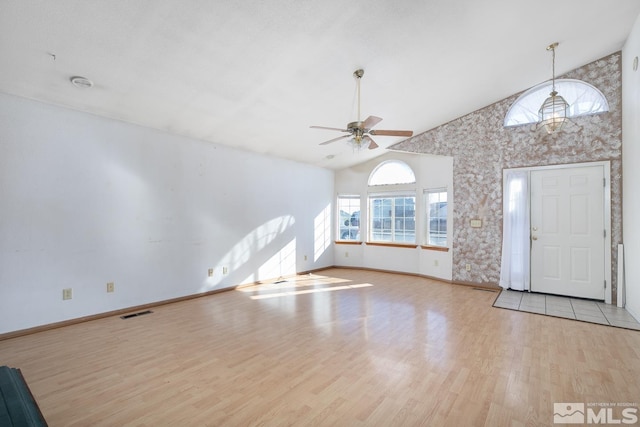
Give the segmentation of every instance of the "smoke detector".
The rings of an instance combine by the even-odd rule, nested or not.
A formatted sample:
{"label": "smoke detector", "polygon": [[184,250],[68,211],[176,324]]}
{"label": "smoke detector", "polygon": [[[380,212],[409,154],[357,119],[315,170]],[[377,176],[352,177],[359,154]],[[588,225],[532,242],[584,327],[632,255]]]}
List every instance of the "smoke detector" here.
{"label": "smoke detector", "polygon": [[79,88],[84,89],[90,88],[93,86],[93,82],[90,80],[84,77],[80,76],[74,76],[70,78],[71,83],[75,86]]}

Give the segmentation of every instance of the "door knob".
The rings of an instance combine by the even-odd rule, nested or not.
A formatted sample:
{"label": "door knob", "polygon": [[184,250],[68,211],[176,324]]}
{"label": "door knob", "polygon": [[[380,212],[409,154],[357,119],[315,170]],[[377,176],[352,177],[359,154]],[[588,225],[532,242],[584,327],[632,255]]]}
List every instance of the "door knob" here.
{"label": "door knob", "polygon": [[537,231],[538,230],[537,227],[533,227],[532,229],[533,231]]}
{"label": "door knob", "polygon": [[534,240],[534,241],[538,239],[537,236],[532,236],[532,240]]}

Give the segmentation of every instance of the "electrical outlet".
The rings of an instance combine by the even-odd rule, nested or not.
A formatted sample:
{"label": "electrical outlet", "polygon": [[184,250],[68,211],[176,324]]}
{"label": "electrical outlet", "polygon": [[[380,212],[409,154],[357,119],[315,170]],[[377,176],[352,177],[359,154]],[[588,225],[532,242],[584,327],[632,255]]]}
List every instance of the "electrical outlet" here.
{"label": "electrical outlet", "polygon": [[224,275],[228,274],[228,267],[224,266],[223,269],[223,273]]}
{"label": "electrical outlet", "polygon": [[114,292],[115,290],[114,286],[114,282],[108,282],[106,285],[107,292],[110,293]]}
{"label": "electrical outlet", "polygon": [[471,271],[471,264],[466,264],[466,271]]}
{"label": "electrical outlet", "polygon": [[68,300],[72,299],[73,295],[72,288],[66,288],[64,289],[63,290],[63,294],[62,296],[63,300]]}
{"label": "electrical outlet", "polygon": [[208,277],[213,277],[214,273],[214,269],[213,268],[209,268],[208,271]]}
{"label": "electrical outlet", "polygon": [[349,256],[349,252],[345,252],[345,257],[348,258]]}
{"label": "electrical outlet", "polygon": [[307,261],[308,259],[307,255],[304,255],[304,261]]}
{"label": "electrical outlet", "polygon": [[439,266],[439,262],[438,260],[434,260],[433,264],[436,268],[437,267]]}

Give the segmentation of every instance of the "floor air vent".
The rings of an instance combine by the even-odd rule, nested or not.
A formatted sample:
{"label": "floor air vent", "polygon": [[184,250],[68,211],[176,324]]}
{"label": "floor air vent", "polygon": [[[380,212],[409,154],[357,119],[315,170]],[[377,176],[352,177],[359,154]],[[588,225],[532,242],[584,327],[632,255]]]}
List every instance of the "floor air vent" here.
{"label": "floor air vent", "polygon": [[121,316],[121,319],[127,319],[139,316],[148,314],[153,313],[152,311],[148,310],[140,312],[129,314]]}

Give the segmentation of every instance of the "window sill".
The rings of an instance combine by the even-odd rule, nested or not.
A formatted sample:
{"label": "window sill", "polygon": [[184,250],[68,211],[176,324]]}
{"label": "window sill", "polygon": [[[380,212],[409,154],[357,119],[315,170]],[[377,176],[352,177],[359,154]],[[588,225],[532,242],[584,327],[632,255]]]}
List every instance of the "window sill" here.
{"label": "window sill", "polygon": [[448,252],[450,248],[441,246],[426,245],[422,245],[420,246],[422,249],[429,250],[437,251]]}
{"label": "window sill", "polygon": [[428,250],[444,252],[448,252],[450,248],[440,246],[428,245],[406,244],[395,243],[375,242],[349,241],[341,240],[337,240],[333,243],[341,245],[362,245],[363,243],[369,246],[395,247],[404,248],[415,248],[420,247],[421,249]]}
{"label": "window sill", "polygon": [[411,248],[416,248],[419,246],[416,244],[405,244],[395,243],[375,242],[366,242],[366,245],[371,246],[379,246],[390,247]]}

